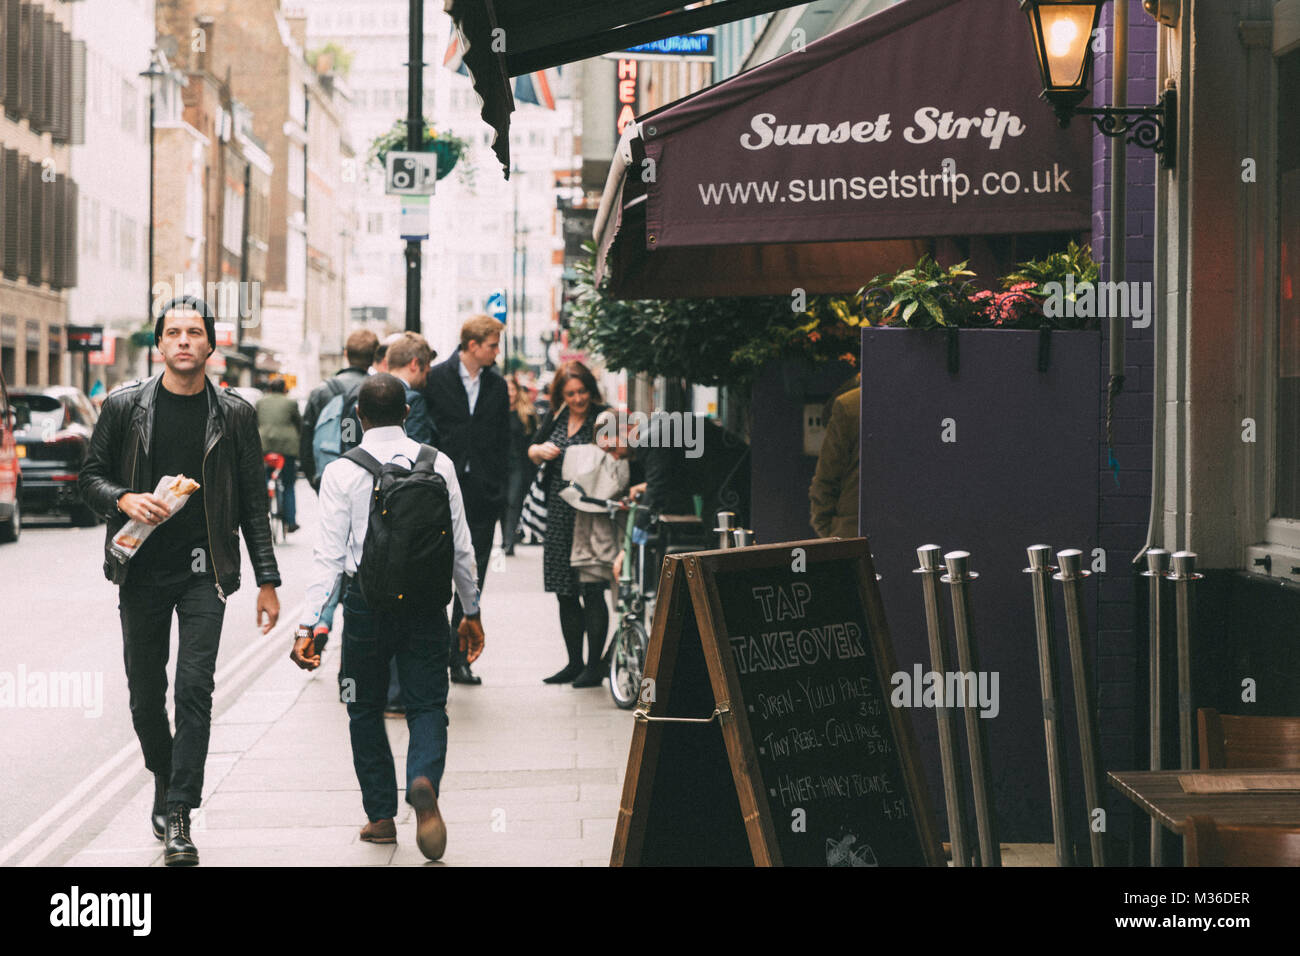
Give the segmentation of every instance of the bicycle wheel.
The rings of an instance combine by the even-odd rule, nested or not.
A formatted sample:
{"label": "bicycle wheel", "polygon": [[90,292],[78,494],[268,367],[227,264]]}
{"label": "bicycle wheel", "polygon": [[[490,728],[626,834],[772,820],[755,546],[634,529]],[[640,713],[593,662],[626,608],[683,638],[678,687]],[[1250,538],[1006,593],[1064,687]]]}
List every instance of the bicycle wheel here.
{"label": "bicycle wheel", "polygon": [[611,694],[616,705],[622,709],[631,709],[636,703],[640,695],[642,678],[648,647],[648,637],[642,622],[628,616],[622,622],[616,635],[610,666],[610,682]]}
{"label": "bicycle wheel", "polygon": [[287,527],[281,512],[283,486],[277,478],[270,491],[269,498],[269,518],[273,544],[283,544],[287,539]]}

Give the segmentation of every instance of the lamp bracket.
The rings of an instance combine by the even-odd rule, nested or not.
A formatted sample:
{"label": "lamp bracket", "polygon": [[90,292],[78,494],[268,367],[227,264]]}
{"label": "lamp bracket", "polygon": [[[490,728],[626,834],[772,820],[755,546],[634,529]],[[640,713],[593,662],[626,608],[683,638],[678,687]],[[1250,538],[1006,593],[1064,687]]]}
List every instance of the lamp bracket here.
{"label": "lamp bracket", "polygon": [[1073,107],[1061,118],[1066,124],[1070,115],[1089,116],[1099,132],[1110,138],[1125,137],[1127,142],[1155,152],[1161,156],[1163,168],[1174,169],[1176,165],[1176,90],[1171,87],[1163,91],[1158,105],[1139,107],[1101,107],[1095,108]]}

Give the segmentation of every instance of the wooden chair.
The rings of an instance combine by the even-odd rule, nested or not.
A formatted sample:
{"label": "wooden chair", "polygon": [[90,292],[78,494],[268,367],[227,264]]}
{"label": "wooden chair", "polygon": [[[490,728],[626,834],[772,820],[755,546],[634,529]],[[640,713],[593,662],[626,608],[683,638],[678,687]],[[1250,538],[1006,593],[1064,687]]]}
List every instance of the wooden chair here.
{"label": "wooden chair", "polygon": [[1233,866],[1300,867],[1300,827],[1257,825],[1220,825],[1211,816],[1193,816],[1188,818],[1184,831],[1185,865],[1189,867]]}
{"label": "wooden chair", "polygon": [[1200,769],[1226,769],[1247,768],[1254,769],[1283,768],[1300,769],[1300,717],[1260,717],[1223,715],[1211,708],[1200,708],[1197,713]]}

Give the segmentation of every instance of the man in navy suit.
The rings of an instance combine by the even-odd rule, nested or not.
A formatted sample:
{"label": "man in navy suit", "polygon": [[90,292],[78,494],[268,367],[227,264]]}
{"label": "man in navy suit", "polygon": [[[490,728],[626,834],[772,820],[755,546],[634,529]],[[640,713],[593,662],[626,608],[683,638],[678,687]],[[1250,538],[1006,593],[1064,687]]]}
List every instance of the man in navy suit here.
{"label": "man in navy suit", "polygon": [[[472,316],[462,327],[459,351],[430,369],[423,391],[428,409],[441,440],[438,448],[454,462],[461,489],[476,560],[479,589],[483,588],[495,530],[505,503],[505,481],[508,473],[509,427],[509,403],[506,383],[494,367],[500,344],[502,324],[487,315]],[[474,675],[457,641],[453,641],[449,658],[450,678],[455,683],[478,685],[482,679]],[[453,605],[451,633],[455,634],[463,613],[458,596]]]}

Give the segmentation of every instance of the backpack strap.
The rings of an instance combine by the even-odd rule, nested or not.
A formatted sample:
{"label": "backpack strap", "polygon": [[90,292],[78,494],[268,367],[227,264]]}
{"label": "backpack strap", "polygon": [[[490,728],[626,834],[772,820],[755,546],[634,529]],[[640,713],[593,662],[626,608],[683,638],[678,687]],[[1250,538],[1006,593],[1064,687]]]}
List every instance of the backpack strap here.
{"label": "backpack strap", "polygon": [[382,471],[382,465],[378,460],[358,446],[344,453],[341,457],[363,468],[375,478],[380,478]]}
{"label": "backpack strap", "polygon": [[428,463],[432,467],[436,462],[438,453],[437,449],[432,446],[425,444],[421,444],[415,461],[413,464],[417,466],[422,463]]}

